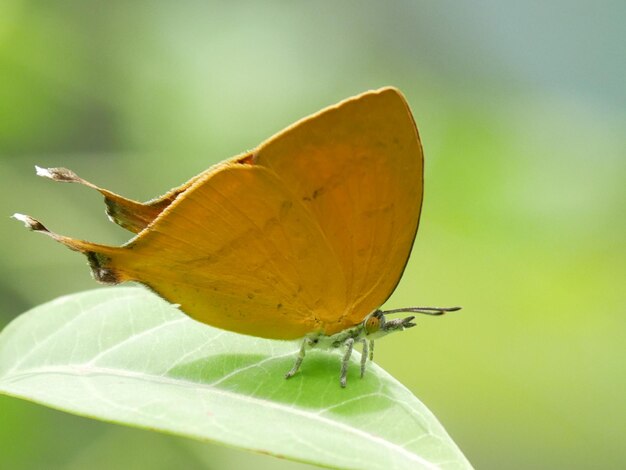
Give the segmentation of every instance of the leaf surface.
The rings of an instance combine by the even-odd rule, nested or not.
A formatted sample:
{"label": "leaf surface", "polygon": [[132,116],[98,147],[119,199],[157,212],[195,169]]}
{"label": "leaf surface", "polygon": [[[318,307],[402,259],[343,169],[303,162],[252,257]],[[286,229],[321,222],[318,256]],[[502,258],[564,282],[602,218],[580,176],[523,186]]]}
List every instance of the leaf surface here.
{"label": "leaf surface", "polygon": [[438,468],[471,468],[469,463],[430,411],[405,388],[379,367],[370,362],[365,378],[359,379],[359,354],[355,354],[349,372],[347,389],[341,389],[338,382],[340,356],[326,351],[313,351],[308,354],[300,372],[288,381],[282,377],[291,368],[299,343],[259,339],[218,330],[190,319],[175,307],[140,287],[117,287],[96,290],[63,297],[35,308],[14,320],[0,335],[0,392],[87,417],[204,440],[333,468],[394,469]]}

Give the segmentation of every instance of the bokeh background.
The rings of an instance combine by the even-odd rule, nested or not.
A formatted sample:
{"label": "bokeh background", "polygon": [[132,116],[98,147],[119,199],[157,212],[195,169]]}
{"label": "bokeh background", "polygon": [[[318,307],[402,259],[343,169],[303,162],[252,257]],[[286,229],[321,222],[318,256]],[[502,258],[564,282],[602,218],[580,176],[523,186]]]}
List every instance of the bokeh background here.
{"label": "bokeh background", "polygon": [[[135,199],[147,200],[179,184],[216,162],[251,148],[296,119],[364,90],[392,84],[404,90],[418,122],[426,153],[426,195],[421,227],[406,274],[387,307],[427,304],[464,306],[464,311],[444,317],[420,319],[419,328],[379,343],[376,359],[432,409],[477,469],[580,468],[626,468],[626,210],[626,3],[619,1],[484,1],[474,2],[376,1],[256,2],[56,1],[1,0],[0,19],[0,327],[34,305],[61,295],[96,287],[82,259],[43,237],[32,235],[8,216],[17,211],[40,218],[55,231],[104,243],[122,243],[129,237],[104,218],[100,196],[76,185],[60,185],[35,177],[33,165],[70,167],[85,178]],[[0,396],[0,452],[3,468],[26,469],[306,468],[301,465],[211,445],[84,419]]]}

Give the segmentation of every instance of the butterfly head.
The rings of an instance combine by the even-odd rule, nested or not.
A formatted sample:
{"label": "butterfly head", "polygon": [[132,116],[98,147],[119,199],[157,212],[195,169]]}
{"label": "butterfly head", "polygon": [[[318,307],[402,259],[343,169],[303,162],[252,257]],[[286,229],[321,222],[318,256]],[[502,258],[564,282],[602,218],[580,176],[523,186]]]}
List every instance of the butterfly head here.
{"label": "butterfly head", "polygon": [[363,321],[363,330],[367,339],[377,339],[395,331],[399,331],[416,326],[413,322],[416,316],[409,316],[409,317],[387,320],[384,312],[377,309],[367,316]]}

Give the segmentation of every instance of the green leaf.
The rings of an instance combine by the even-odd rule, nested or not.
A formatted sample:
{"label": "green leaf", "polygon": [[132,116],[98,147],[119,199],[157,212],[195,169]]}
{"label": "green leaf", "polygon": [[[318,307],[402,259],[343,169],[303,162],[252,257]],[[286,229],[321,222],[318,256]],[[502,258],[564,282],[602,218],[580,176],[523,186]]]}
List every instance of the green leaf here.
{"label": "green leaf", "polygon": [[405,388],[375,364],[370,364],[364,379],[359,379],[358,353],[350,366],[347,389],[339,387],[339,356],[325,351],[313,351],[307,355],[301,371],[288,381],[283,375],[291,367],[299,345],[294,342],[272,341],[225,332],[194,321],[166,302],[142,288],[118,288],[96,290],[60,298],[29,311],[12,322],[0,335],[0,392],[29,400],[83,416],[210,441],[328,467],[373,469],[472,468],[431,412]]}

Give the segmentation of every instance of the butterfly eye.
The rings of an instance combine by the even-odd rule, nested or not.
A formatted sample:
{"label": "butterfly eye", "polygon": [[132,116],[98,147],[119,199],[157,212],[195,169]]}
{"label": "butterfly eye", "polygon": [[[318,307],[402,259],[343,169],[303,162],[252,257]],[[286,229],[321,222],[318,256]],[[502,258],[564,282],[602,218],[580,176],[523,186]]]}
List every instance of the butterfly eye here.
{"label": "butterfly eye", "polygon": [[380,326],[380,320],[377,316],[371,315],[367,320],[365,324],[365,330],[368,335],[373,333],[379,330]]}

